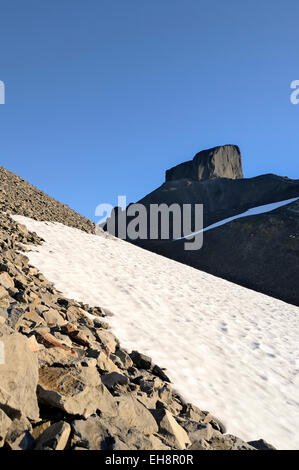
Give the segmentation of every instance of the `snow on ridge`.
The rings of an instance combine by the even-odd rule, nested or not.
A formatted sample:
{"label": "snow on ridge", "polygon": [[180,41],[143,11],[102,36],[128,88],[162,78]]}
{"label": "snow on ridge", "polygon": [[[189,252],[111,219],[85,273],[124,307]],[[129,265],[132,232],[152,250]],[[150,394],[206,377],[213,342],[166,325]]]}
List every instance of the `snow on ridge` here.
{"label": "snow on ridge", "polygon": [[116,315],[109,320],[113,331],[121,342],[122,346],[148,354],[162,367],[166,367],[177,391],[187,400],[203,409],[211,412],[226,424],[228,432],[236,435],[247,441],[262,438],[280,449],[298,449],[299,410],[298,399],[299,382],[298,377],[299,364],[298,347],[299,328],[297,307],[245,288],[140,248],[121,240],[91,235],[58,223],[40,222],[21,216],[12,216],[14,220],[23,224],[43,238],[46,242],[41,246],[35,246],[26,254],[34,265],[66,296],[94,306],[100,305],[113,311]]}
{"label": "snow on ridge", "polygon": [[177,240],[185,238],[189,238],[193,235],[208,231],[217,227],[224,225],[237,219],[255,215],[258,215],[267,213],[291,203],[299,199],[298,197],[296,197],[291,199],[280,201],[279,202],[266,204],[249,209],[241,213],[236,215],[219,221],[204,228],[203,229],[180,238],[176,239]]}

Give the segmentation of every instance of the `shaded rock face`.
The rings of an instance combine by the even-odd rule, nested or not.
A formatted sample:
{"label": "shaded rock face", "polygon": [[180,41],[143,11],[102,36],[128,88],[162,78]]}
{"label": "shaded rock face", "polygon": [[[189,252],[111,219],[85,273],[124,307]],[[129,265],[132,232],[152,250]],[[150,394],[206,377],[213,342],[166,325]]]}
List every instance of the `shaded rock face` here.
{"label": "shaded rock face", "polygon": [[137,244],[151,251],[238,284],[295,305],[299,306],[299,202],[299,200],[267,213],[241,218],[203,233],[203,245],[201,249],[187,252],[184,248],[184,240],[170,241],[161,241],[139,240]]}
{"label": "shaded rock face", "polygon": [[299,197],[299,180],[293,180],[272,174],[268,174],[250,178],[236,179],[218,178],[201,181],[194,181],[185,179],[167,182],[151,193],[137,202],[144,205],[148,208],[152,204],[165,204],[169,206],[176,203],[182,207],[185,204],[203,204],[203,211],[204,227],[225,219],[239,214],[251,208],[263,205]]}
{"label": "shaded rock face", "polygon": [[224,145],[202,151],[196,154],[192,160],[178,165],[166,171],[166,182],[186,178],[196,180],[196,181],[219,177],[237,179],[243,177],[242,163],[240,149],[234,145]]}
{"label": "shaded rock face", "polygon": [[[299,265],[298,261],[299,251],[299,202],[295,202],[268,213],[242,218],[205,232],[203,236],[203,245],[201,249],[192,251],[185,250],[185,240],[176,240],[172,230],[172,221],[175,216],[170,212],[169,218],[170,222],[169,240],[163,239],[161,220],[158,220],[157,240],[151,239],[150,231],[153,221],[150,216],[153,205],[163,205],[169,208],[176,204],[182,212],[184,203],[191,205],[191,221],[195,221],[195,204],[203,204],[203,228],[243,213],[252,208],[299,197],[299,181],[272,174],[267,174],[251,178],[243,178],[240,149],[230,145],[207,150],[198,153],[193,160],[174,167],[166,172],[166,182],[136,203],[146,206],[147,212],[146,229],[142,231],[148,235],[143,239],[127,240],[141,247],[241,285],[299,306]],[[127,226],[135,218],[127,216]]]}

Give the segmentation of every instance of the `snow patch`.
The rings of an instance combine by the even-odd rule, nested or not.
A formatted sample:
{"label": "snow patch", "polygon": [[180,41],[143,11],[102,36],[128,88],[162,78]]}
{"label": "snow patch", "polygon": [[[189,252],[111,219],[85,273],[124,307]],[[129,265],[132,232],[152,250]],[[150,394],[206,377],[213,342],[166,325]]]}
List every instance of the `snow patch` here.
{"label": "snow patch", "polygon": [[166,368],[176,390],[187,400],[204,410],[208,410],[225,423],[229,432],[247,441],[262,438],[280,449],[298,449],[299,410],[298,401],[298,339],[299,333],[298,308],[142,249],[124,241],[93,235],[56,223],[39,222],[22,216],[12,216],[14,220],[27,226],[30,231],[34,231],[46,241],[42,246],[34,246],[28,254],[31,264],[37,267],[66,296],[91,305],[107,308],[114,312],[115,316],[108,319],[113,331],[121,342],[122,346],[130,350],[135,349],[151,356],[156,364]]}

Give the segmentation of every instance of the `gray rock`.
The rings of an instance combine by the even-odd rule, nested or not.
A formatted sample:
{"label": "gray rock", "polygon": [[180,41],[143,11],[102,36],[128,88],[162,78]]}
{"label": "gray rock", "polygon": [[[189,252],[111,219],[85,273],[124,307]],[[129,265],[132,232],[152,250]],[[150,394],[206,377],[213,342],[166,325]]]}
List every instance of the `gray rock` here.
{"label": "gray rock", "polygon": [[180,426],[172,415],[168,410],[162,409],[157,410],[153,410],[153,414],[158,424],[159,428],[159,433],[163,438],[166,444],[175,449],[183,450],[190,446],[191,442],[185,430]]}
{"label": "gray rock", "polygon": [[68,423],[63,421],[60,421],[47,428],[44,432],[38,439],[34,448],[34,450],[65,450],[70,436],[71,431],[71,427]]}
{"label": "gray rock", "polygon": [[7,310],[7,322],[10,327],[15,329],[18,323],[22,317],[25,313],[25,309],[18,303],[16,302],[10,305],[12,306]]}
{"label": "gray rock", "polygon": [[115,336],[110,332],[104,329],[96,329],[95,333],[97,338],[100,342],[106,348],[109,353],[115,353],[116,349],[116,348],[119,344],[119,343]]}
{"label": "gray rock", "polygon": [[43,311],[42,315],[46,322],[48,326],[60,326],[66,323],[66,322],[64,319],[57,310],[51,308],[48,310]]}
{"label": "gray rock", "polygon": [[101,416],[105,417],[116,416],[117,412],[115,401],[110,393],[107,389],[101,382],[100,377],[95,366],[85,367],[77,365],[74,367],[68,367],[64,368],[58,367],[42,367],[39,372],[39,382],[37,391],[39,401],[60,409],[71,415],[79,415],[85,418],[98,411],[101,411]]}
{"label": "gray rock", "polygon": [[120,360],[124,368],[128,368],[133,366],[133,362],[128,353],[125,351],[121,349],[117,349],[119,350],[116,350],[115,354]]}
{"label": "gray rock", "polygon": [[126,385],[130,382],[129,381],[128,377],[123,374],[121,374],[117,372],[110,372],[112,373],[103,374],[101,377],[102,382],[106,387],[111,388],[118,384],[121,385]]}
{"label": "gray rock", "polygon": [[72,447],[80,447],[91,450],[152,450],[155,448],[153,442],[147,437],[134,428],[129,428],[125,422],[120,418],[103,419],[97,416],[93,416],[85,420],[77,420],[72,423],[73,432]]}
{"label": "gray rock", "polygon": [[99,355],[97,359],[97,363],[98,367],[102,372],[107,372],[109,373],[114,372],[118,372],[120,375],[120,371],[115,363],[102,351]]}
{"label": "gray rock", "polygon": [[6,440],[7,445],[9,446],[11,450],[32,450],[35,442],[33,437],[32,436],[29,431],[26,431],[23,433],[18,437],[16,439],[14,442],[11,442]]}
{"label": "gray rock", "polygon": [[3,447],[5,438],[8,430],[10,426],[12,421],[11,420],[4,412],[4,411],[0,409],[0,448]]}
{"label": "gray rock", "polygon": [[214,430],[213,435],[209,442],[212,449],[215,450],[256,450],[255,448],[244,441],[240,439],[235,436],[228,434],[224,435],[219,432]]}
{"label": "gray rock", "polygon": [[1,285],[0,286],[0,300],[4,299],[5,298],[9,295],[9,293],[7,289]]}
{"label": "gray rock", "polygon": [[0,272],[0,286],[1,286],[6,289],[9,289],[14,287],[14,282],[10,275],[6,272]]}
{"label": "gray rock", "polygon": [[4,344],[4,352],[5,356],[4,364],[0,364],[0,375],[1,379],[0,386],[0,406],[10,418],[20,417],[22,415],[36,421],[39,417],[39,411],[36,394],[36,390],[38,379],[38,363],[36,355],[29,350],[27,338],[18,333],[15,333],[8,336],[2,336],[1,340]]}
{"label": "gray rock", "polygon": [[188,450],[192,451],[195,450],[211,450],[211,448],[208,442],[202,439],[200,439],[192,443]]}
{"label": "gray rock", "polygon": [[150,435],[158,432],[158,426],[154,418],[150,412],[140,401],[129,394],[116,398],[118,407],[118,411],[119,415],[127,424],[130,428],[134,427],[144,435]]}
{"label": "gray rock", "polygon": [[39,365],[41,367],[57,365],[61,366],[71,366],[77,364],[80,359],[79,357],[67,354],[64,350],[58,347],[51,347],[53,348],[47,348],[40,350],[37,354]]}
{"label": "gray rock", "polygon": [[275,447],[265,441],[266,440],[261,439],[259,440],[257,440],[248,442],[248,444],[258,450],[277,450]]}
{"label": "gray rock", "polygon": [[185,429],[192,443],[202,440],[209,441],[212,437],[214,433],[214,430],[210,423],[200,423],[192,421],[186,420],[178,420],[179,424]]}

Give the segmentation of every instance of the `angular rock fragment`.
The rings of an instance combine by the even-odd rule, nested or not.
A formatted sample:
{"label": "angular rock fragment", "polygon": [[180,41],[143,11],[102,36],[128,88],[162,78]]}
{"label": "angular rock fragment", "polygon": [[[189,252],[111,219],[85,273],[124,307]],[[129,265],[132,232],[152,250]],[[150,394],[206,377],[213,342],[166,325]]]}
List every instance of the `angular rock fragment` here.
{"label": "angular rock fragment", "polygon": [[210,440],[210,444],[212,449],[215,450],[256,450],[255,448],[244,441],[243,441],[235,436],[228,434],[224,435],[219,432],[214,430],[212,438]]}
{"label": "angular rock fragment", "polygon": [[264,440],[262,439],[259,440],[251,441],[246,444],[248,444],[258,450],[278,450],[270,444]]}
{"label": "angular rock fragment", "polygon": [[34,439],[31,433],[32,429],[31,423],[28,419],[23,416],[13,420],[7,434],[5,441],[6,445],[12,450],[32,450],[34,443]]}
{"label": "angular rock fragment", "polygon": [[147,370],[151,368],[152,362],[151,358],[143,354],[133,350],[130,356],[133,362],[137,368]]}
{"label": "angular rock fragment", "polygon": [[11,419],[22,415],[33,420],[39,419],[39,412],[36,394],[36,390],[38,379],[38,363],[37,358],[34,353],[30,351],[27,338],[18,333],[14,333],[8,336],[5,335],[0,338],[4,345],[4,350],[5,358],[4,363],[0,363],[0,406]]}
{"label": "angular rock fragment", "polygon": [[97,416],[93,416],[85,420],[77,420],[72,423],[73,430],[72,447],[82,447],[86,449],[93,450],[152,450],[155,448],[150,438],[145,436],[136,429],[128,427],[125,422],[120,418],[103,419]]}
{"label": "angular rock fragment", "polygon": [[172,415],[168,410],[162,409],[153,411],[153,414],[158,424],[159,428],[159,433],[163,438],[164,442],[171,447],[176,449],[183,450],[187,448],[192,444],[185,430],[180,426]]}
{"label": "angular rock fragment", "polygon": [[128,377],[124,375],[117,372],[110,372],[112,373],[103,374],[101,377],[102,382],[105,386],[109,388],[113,388],[116,385],[126,385],[130,382],[129,381]]}
{"label": "angular rock fragment", "polygon": [[6,272],[0,272],[0,286],[1,286],[6,289],[9,289],[14,287],[14,282],[11,276]]}
{"label": "angular rock fragment", "polygon": [[45,430],[38,439],[34,448],[34,450],[65,450],[68,442],[71,431],[71,426],[67,422],[61,421],[52,425]]}
{"label": "angular rock fragment", "polygon": [[99,375],[95,367],[83,367],[78,365],[74,367],[68,367],[64,368],[58,367],[42,367],[39,371],[38,398],[40,402],[60,409],[71,415],[79,415],[85,418],[98,411],[104,416],[114,416],[117,414],[115,401],[107,389],[101,382]]}
{"label": "angular rock fragment", "polygon": [[128,394],[123,396],[117,397],[116,401],[118,406],[118,412],[120,417],[126,422],[129,427],[134,427],[144,435],[150,435],[158,432],[158,426],[153,416],[150,412],[138,399],[134,398],[131,394]]}
{"label": "angular rock fragment", "polygon": [[11,420],[4,412],[4,411],[0,409],[0,448],[3,447],[5,438],[8,430],[12,421]]}
{"label": "angular rock fragment", "polygon": [[97,338],[100,342],[106,348],[109,353],[115,353],[117,345],[119,347],[119,343],[115,336],[110,332],[106,330],[98,329],[97,329],[95,333]]}

